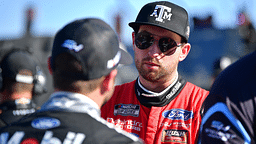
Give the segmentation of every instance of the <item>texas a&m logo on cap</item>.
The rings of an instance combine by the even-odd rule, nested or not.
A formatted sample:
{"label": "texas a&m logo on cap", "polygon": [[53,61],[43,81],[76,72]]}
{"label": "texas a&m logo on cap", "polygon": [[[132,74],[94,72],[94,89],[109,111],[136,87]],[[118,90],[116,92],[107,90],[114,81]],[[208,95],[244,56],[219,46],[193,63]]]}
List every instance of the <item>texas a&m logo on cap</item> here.
{"label": "texas a&m logo on cap", "polygon": [[152,14],[149,16],[153,16],[157,18],[154,20],[165,23],[166,20],[171,21],[171,15],[172,17],[171,8],[163,5],[156,5],[154,10]]}

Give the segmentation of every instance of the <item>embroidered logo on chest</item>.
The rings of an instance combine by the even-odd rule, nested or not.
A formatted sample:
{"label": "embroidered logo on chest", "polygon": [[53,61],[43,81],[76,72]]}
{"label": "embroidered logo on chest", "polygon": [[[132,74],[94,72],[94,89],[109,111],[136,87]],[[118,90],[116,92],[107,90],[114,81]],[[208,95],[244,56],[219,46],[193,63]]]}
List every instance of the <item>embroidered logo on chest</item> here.
{"label": "embroidered logo on chest", "polygon": [[117,104],[116,106],[115,104],[114,111],[114,115],[130,116],[138,117],[139,115],[140,110],[140,106],[139,105],[127,104]]}
{"label": "embroidered logo on chest", "polygon": [[162,134],[162,138],[161,141],[164,142],[170,142],[183,143],[187,143],[188,139],[188,131],[184,130],[177,130],[169,129],[167,130],[163,130]]}
{"label": "embroidered logo on chest", "polygon": [[186,121],[192,118],[193,118],[193,113],[192,111],[188,111],[183,109],[173,109],[165,111],[162,113],[162,114],[164,118],[167,118],[173,120],[182,120]]}

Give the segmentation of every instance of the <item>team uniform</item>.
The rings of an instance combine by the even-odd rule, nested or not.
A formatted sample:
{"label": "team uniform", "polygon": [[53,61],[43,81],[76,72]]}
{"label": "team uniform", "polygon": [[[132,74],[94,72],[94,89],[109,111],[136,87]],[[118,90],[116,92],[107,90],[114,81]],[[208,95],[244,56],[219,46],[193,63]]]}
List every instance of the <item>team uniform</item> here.
{"label": "team uniform", "polygon": [[[17,121],[26,115],[33,113],[38,109],[36,105],[33,101],[33,97],[38,96],[47,92],[45,85],[46,79],[45,75],[38,64],[34,60],[32,56],[29,52],[25,50],[13,47],[11,48],[0,52],[2,54],[0,66],[0,91],[1,95],[0,114],[0,127],[3,127]],[[33,75],[29,76],[22,73],[22,71],[28,71]],[[33,90],[31,87],[30,91],[25,84],[33,84]],[[17,84],[21,86],[17,86]]]}
{"label": "team uniform", "polygon": [[203,143],[206,144],[210,143],[227,144],[231,143],[248,144],[250,143],[253,144],[256,142],[256,127],[255,123],[256,121],[255,117],[256,113],[256,61],[256,52],[253,52],[231,65],[223,71],[215,81],[208,97],[205,101],[205,106],[204,115],[202,120],[202,124],[200,128],[200,136],[199,143]]}
{"label": "team uniform", "polygon": [[139,79],[132,81],[132,82],[121,85],[115,87],[115,91],[111,99],[102,107],[101,111],[102,117],[109,122],[114,124],[118,127],[143,139],[146,144],[155,144],[186,143],[193,144],[198,136],[198,132],[201,120],[200,112],[201,106],[208,93],[209,92],[192,84],[179,77],[177,77],[174,83],[161,93],[153,94],[149,92],[140,84]]}
{"label": "team uniform", "polygon": [[0,107],[1,111],[2,111],[0,115],[0,127],[3,127],[12,123],[19,120],[20,119],[24,116],[28,114],[34,113],[37,110],[36,105],[34,102],[29,99],[23,98],[12,101],[9,101],[1,104]]}
{"label": "team uniform", "polygon": [[51,143],[58,144],[102,144],[114,144],[127,143],[137,144],[142,143],[138,138],[126,132],[120,131],[119,129],[115,129],[113,125],[108,123],[100,117],[100,111],[97,104],[93,101],[82,94],[74,93],[61,92],[57,92],[52,94],[49,100],[42,106],[41,110],[32,114],[28,117],[22,119],[17,123],[13,123],[11,126],[2,128],[0,132],[0,143],[3,144],[11,143],[20,144],[30,143],[37,144]]}

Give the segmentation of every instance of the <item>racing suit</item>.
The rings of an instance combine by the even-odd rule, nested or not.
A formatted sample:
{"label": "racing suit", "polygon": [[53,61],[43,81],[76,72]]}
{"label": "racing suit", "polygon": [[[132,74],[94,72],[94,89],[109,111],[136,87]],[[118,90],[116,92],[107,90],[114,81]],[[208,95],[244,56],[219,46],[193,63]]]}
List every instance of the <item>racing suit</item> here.
{"label": "racing suit", "polygon": [[223,72],[219,74],[212,87],[209,95],[204,103],[205,107],[204,111],[201,125],[200,130],[200,134],[199,143],[206,144],[210,143],[227,144],[256,144],[256,51],[242,58],[233,64],[226,68]]}
{"label": "racing suit", "polygon": [[75,93],[59,92],[55,92],[50,98],[42,107],[40,110],[24,118],[8,127],[5,127],[0,130],[0,143],[3,144],[11,143],[20,144],[32,143],[35,144],[63,144],[108,144],[114,144],[127,143],[138,144],[143,143],[138,138],[126,132],[115,129],[113,125],[108,123],[100,117],[100,111],[98,105],[93,101],[89,98],[81,94]]}
{"label": "racing suit", "polygon": [[183,143],[187,143],[191,144],[195,143],[198,136],[198,132],[201,120],[200,109],[204,100],[209,92],[188,82],[181,78],[177,78],[177,80],[171,85],[169,89],[164,90],[160,95],[152,95],[145,90],[139,83],[139,79],[122,85],[116,86],[114,94],[110,100],[102,107],[101,112],[103,118],[119,127],[143,139],[146,144],[160,144]]}
{"label": "racing suit", "polygon": [[37,110],[36,105],[32,100],[25,98],[21,98],[13,101],[8,101],[1,104],[0,107],[1,112],[0,117],[0,127],[3,127],[12,123],[19,120],[20,119],[24,116],[28,114],[34,113]]}

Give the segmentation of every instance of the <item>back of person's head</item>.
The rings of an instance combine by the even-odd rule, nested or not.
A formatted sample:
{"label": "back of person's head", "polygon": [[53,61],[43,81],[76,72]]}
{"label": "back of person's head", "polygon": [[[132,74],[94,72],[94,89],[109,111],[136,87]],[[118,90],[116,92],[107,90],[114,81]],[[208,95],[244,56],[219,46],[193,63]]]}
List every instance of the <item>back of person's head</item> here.
{"label": "back of person's head", "polygon": [[11,50],[7,51],[4,55],[1,60],[0,67],[1,70],[0,75],[0,88],[1,92],[5,91],[9,94],[16,92],[16,93],[31,92],[32,92],[33,95],[37,95],[41,94],[45,92],[45,83],[46,79],[43,73],[30,53],[24,50],[16,48],[12,48]]}
{"label": "back of person's head", "polygon": [[[106,76],[120,64],[131,64],[133,61],[131,56],[123,50],[119,48],[119,41],[117,36],[112,28],[102,20],[94,18],[87,18],[85,19],[76,20],[68,24],[57,33],[55,37],[53,46],[52,51],[52,55],[50,59],[49,67],[52,72],[54,81],[54,87],[61,90],[68,91],[79,91],[81,86],[85,86],[88,91],[89,92],[94,90],[100,82],[102,77]],[[86,85],[85,85],[80,82],[86,82]]]}
{"label": "back of person's head", "polygon": [[[98,78],[93,80],[85,81],[82,80],[75,76],[77,74],[83,74],[82,67],[81,63],[80,63],[71,55],[67,53],[61,53],[55,60],[55,70],[53,74],[54,82],[54,87],[60,90],[66,91],[79,92],[84,92],[89,93],[95,90],[99,85],[102,81],[102,78]],[[73,75],[68,75],[68,73],[73,74],[74,74],[74,78]]]}

